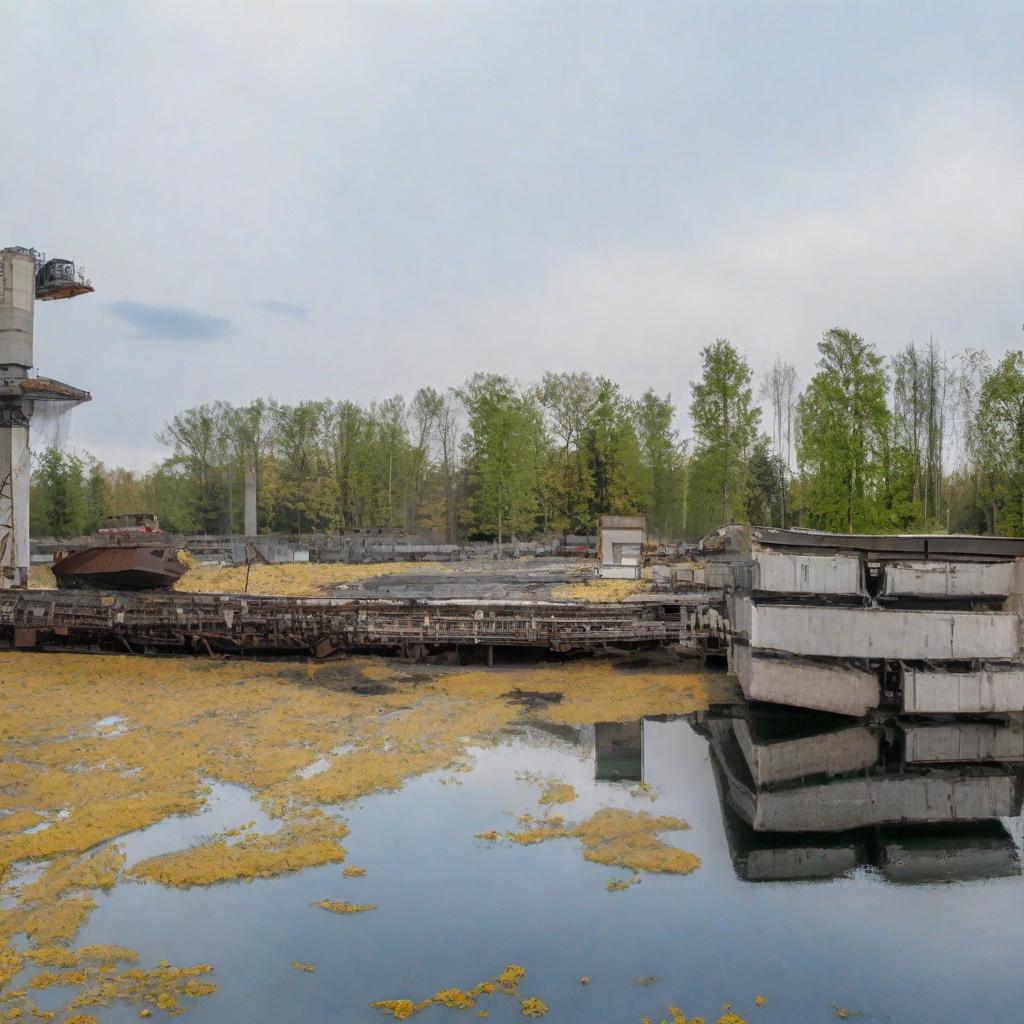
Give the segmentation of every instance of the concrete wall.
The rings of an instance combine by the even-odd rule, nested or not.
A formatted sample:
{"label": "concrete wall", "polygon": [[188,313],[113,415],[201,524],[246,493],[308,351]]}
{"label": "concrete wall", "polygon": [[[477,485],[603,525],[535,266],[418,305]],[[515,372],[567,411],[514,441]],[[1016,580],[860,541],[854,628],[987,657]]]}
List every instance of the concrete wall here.
{"label": "concrete wall", "polygon": [[885,566],[882,593],[887,596],[930,596],[943,597],[974,596],[1006,596],[1011,593],[1014,573],[1014,562],[985,563],[969,563],[930,562],[911,564],[890,564]]}
{"label": "concrete wall", "polygon": [[825,711],[859,717],[878,707],[880,696],[879,681],[875,673],[844,664],[826,664],[791,658],[760,658],[747,646],[733,643],[730,657],[732,670],[737,676],[746,699]]}
{"label": "concrete wall", "polygon": [[630,548],[629,556],[634,557],[639,561],[642,556],[642,548],[644,532],[642,528],[601,528],[599,535],[599,556],[602,565],[620,564],[620,560],[615,555],[615,545],[625,545]]}
{"label": "concrete wall", "polygon": [[970,672],[946,672],[935,670],[925,670],[904,666],[902,671],[903,687],[903,711],[910,713],[938,714],[943,713],[994,713],[1024,711],[1024,664],[1000,669],[986,668]]}
{"label": "concrete wall", "polygon": [[856,555],[804,555],[762,550],[753,553],[754,568],[751,589],[765,592],[830,595],[860,595],[864,593],[862,560]]}
{"label": "concrete wall", "polygon": [[803,655],[839,658],[877,658],[915,660],[1006,659],[1014,657],[1020,648],[1018,615],[1008,613],[927,611],[865,608],[844,608],[757,604],[746,598],[736,598],[734,623],[749,623],[746,631],[751,647]]}

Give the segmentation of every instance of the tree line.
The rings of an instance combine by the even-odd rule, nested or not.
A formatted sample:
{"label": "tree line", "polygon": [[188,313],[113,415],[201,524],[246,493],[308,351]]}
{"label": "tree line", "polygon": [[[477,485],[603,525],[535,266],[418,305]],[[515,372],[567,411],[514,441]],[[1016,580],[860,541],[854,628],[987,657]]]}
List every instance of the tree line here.
{"label": "tree line", "polygon": [[888,360],[856,333],[839,327],[823,334],[813,372],[803,386],[797,367],[780,358],[756,380],[748,358],[725,338],[701,349],[701,374],[689,387],[690,438],[679,437],[673,398],[652,389],[631,398],[611,379],[588,373],[549,373],[527,385],[501,375],[479,373],[443,392],[428,387],[367,405],[327,399],[288,404],[261,398],[240,407],[221,401],[186,409],[167,422],[156,437],[169,455],[146,473],[108,468],[81,452],[48,450],[37,457],[33,479],[32,532],[60,536],[88,533],[108,514],[153,510],[173,532],[241,533],[243,526],[243,494],[247,474],[258,484],[260,531],[302,533],[385,526],[457,540],[593,532],[599,513],[645,514],[653,537],[696,538],[728,521],[858,532],[953,531],[1024,534],[1024,352],[1009,352],[997,365],[977,349],[950,356],[933,342],[909,345]]}

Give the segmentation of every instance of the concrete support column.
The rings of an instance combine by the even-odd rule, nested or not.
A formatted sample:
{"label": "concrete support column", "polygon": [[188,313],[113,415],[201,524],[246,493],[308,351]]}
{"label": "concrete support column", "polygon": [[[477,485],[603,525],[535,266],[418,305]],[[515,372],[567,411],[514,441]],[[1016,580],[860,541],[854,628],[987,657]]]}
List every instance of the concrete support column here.
{"label": "concrete support column", "polygon": [[247,537],[254,537],[258,533],[257,510],[257,482],[254,468],[246,467],[244,478],[244,532]]}
{"label": "concrete support column", "polygon": [[27,425],[0,427],[0,589],[26,586],[28,581],[29,551],[29,493],[31,468]]}

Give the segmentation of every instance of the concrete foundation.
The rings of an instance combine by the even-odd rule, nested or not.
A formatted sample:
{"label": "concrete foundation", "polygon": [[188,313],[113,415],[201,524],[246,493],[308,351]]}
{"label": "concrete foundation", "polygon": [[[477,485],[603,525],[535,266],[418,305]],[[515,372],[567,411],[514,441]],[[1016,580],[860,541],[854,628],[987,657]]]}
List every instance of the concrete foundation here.
{"label": "concrete foundation", "polygon": [[991,667],[969,672],[945,672],[931,669],[925,670],[904,666],[902,670],[903,686],[903,710],[908,713],[932,714],[955,713],[1000,713],[1024,711],[1024,665],[1019,664],[1012,667],[998,668]]}
{"label": "concrete foundation", "polygon": [[826,664],[794,658],[778,658],[758,657],[748,646],[734,643],[731,650],[731,668],[738,678],[745,697],[751,700],[811,709],[859,717],[878,707],[880,699],[880,686],[876,673],[845,664]]}
{"label": "concrete foundation", "polygon": [[1009,659],[1017,655],[1020,645],[1020,624],[1017,614],[998,612],[955,612],[951,611],[821,607],[756,603],[749,598],[737,598],[734,602],[734,629],[742,635],[745,630],[751,647],[808,656],[839,658],[857,658],[919,660]]}

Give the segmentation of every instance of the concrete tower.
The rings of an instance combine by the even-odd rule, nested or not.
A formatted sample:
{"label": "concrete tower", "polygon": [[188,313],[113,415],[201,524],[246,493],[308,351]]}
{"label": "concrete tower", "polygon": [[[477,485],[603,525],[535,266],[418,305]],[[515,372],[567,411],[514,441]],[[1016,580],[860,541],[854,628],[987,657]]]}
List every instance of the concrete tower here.
{"label": "concrete tower", "polygon": [[33,365],[34,301],[67,298],[93,291],[91,284],[75,271],[74,264],[66,260],[47,260],[34,250],[17,247],[0,249],[0,589],[27,586],[29,560],[29,494],[31,470],[29,438],[30,420],[38,403],[59,402],[71,405],[90,400],[89,393],[51,379],[30,375]]}

